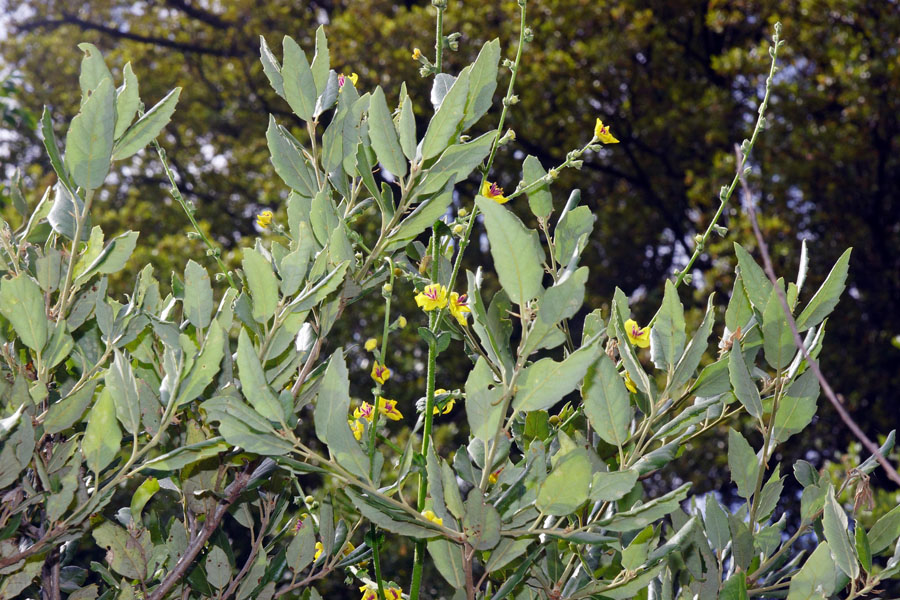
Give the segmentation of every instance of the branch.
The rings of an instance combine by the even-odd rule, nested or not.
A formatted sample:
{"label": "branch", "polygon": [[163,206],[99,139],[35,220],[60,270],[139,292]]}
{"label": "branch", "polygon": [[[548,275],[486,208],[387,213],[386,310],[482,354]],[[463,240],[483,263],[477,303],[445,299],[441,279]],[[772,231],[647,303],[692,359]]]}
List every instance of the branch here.
{"label": "branch", "polygon": [[185,552],[180,558],[174,569],[170,571],[162,582],[146,600],[162,600],[172,588],[185,574],[210,537],[214,534],[228,509],[237,499],[247,486],[251,478],[249,465],[226,489],[226,496],[218,505],[211,516],[207,520],[201,530],[199,535],[190,542]]}
{"label": "branch", "polygon": [[[900,486],[900,475],[894,467],[887,461],[876,444],[870,440],[849,414],[821,371],[817,362],[809,353],[804,344],[788,304],[784,293],[777,284],[777,280],[767,245],[759,227],[755,205],[743,171],[739,168],[738,175],[740,179],[747,212],[763,259],[765,272],[772,283],[778,296],[792,333],[794,342],[818,380],[825,394],[845,424],[859,441],[871,452],[893,482]],[[736,149],[738,158],[738,164],[741,165],[741,151],[739,145]]]}
{"label": "branch", "polygon": [[55,19],[39,19],[23,23],[16,27],[16,33],[32,31],[38,29],[54,29],[62,26],[73,25],[87,31],[97,31],[114,37],[173,49],[185,53],[202,54],[230,58],[238,58],[244,54],[234,49],[216,49],[194,44],[177,42],[166,38],[141,35],[85,20],[69,13],[62,13],[62,17]]}

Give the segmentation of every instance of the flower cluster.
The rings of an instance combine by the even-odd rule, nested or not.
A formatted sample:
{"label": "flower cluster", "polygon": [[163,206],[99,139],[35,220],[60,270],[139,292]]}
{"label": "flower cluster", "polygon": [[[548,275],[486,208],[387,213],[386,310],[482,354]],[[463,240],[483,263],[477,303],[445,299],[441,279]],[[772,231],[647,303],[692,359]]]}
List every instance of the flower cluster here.
{"label": "flower cluster", "polygon": [[445,286],[438,284],[430,284],[415,296],[416,304],[425,311],[441,310],[449,305],[449,309],[451,314],[458,322],[462,326],[467,326],[467,319],[466,315],[471,312],[467,304],[468,299],[466,294],[461,295],[456,292],[450,293],[448,298],[448,291]]}
{"label": "flower cluster", "polygon": [[[364,585],[359,588],[363,593],[361,600],[378,600],[378,592],[376,587],[371,587],[368,585]],[[388,600],[402,600],[402,590],[395,586],[389,586],[384,589],[385,599]]]}

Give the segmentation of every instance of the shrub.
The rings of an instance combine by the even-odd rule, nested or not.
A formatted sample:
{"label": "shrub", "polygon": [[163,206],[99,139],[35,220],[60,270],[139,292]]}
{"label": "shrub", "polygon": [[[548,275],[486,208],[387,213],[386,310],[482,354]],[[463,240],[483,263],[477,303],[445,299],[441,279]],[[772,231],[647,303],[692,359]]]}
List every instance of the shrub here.
{"label": "shrub", "polygon": [[[465,133],[491,109],[501,65],[499,41],[485,43],[474,63],[453,76],[441,72],[443,37],[439,5],[437,61],[415,52],[424,76],[433,76],[433,115],[422,133],[403,85],[393,111],[382,88],[359,94],[354,76],[331,71],[325,32],[318,30],[313,61],[287,36],[281,64],[263,39],[261,62],[272,86],[306,128],[307,137],[270,117],[267,141],[275,170],[290,190],[284,219],[263,211],[256,222],[265,235],[244,250],[241,270],[230,272],[197,224],[156,139],[174,112],[178,88],[144,113],[135,74],[127,64],[119,88],[96,47],[83,44],[81,111],[69,125],[62,154],[46,109],[39,126],[58,181],[16,230],[3,223],[0,305],[4,357],[0,463],[0,596],[60,598],[317,598],[316,581],[342,573],[364,599],[419,598],[426,560],[445,581],[428,584],[446,596],[477,598],[782,597],[862,596],[899,571],[900,508],[866,529],[851,526],[839,494],[854,486],[864,500],[874,457],[835,482],[802,460],[791,467],[802,488],[800,526],[788,536],[785,514],[775,520],[785,479],[774,451],[811,422],[820,384],[794,343],[781,298],[786,297],[813,358],[822,351],[825,321],[845,287],[849,250],[808,300],[802,269],[795,282],[771,281],[744,248],[735,243],[738,267],[716,359],[704,361],[717,320],[711,297],[700,326],[688,332],[679,290],[711,234],[727,234],[714,217],[685,269],[665,285],[664,301],[650,324],[632,320],[627,296],[618,289],[607,313],[582,308],[588,268],[579,265],[595,220],[575,189],[561,207],[553,199],[557,173],[616,146],[614,134],[598,120],[590,140],[549,171],[529,155],[517,190],[506,194],[488,179],[497,148],[515,138],[503,128],[529,32],[520,0],[522,28],[515,59],[501,63],[511,74],[496,129],[470,140]],[[148,267],[141,270],[131,294],[119,301],[108,294],[108,277],[125,267],[139,238],[132,230],[109,239],[89,219],[112,162],[127,159],[152,142],[180,201],[218,270],[215,276],[191,259],[166,292]],[[715,496],[691,497],[688,483],[650,499],[641,482],[689,450],[691,440],[728,423],[728,465],[742,503],[724,507]],[[427,352],[427,382],[418,406],[399,406],[392,399],[390,335],[414,326]],[[346,363],[351,340],[328,339],[337,320],[352,320],[359,299],[380,294],[384,302],[383,329],[364,346],[371,362]],[[481,217],[500,288],[489,298],[482,271],[462,273],[460,260]],[[464,409],[470,433],[464,448],[438,448],[431,442],[434,414]],[[392,538],[415,539],[411,581],[393,581],[380,562]],[[776,29],[770,74],[753,135],[741,145],[738,176],[721,191],[721,207],[727,206],[762,126],[780,40]],[[435,389],[441,354],[462,351],[472,358],[472,369],[456,375],[457,390]],[[422,311],[415,324],[391,315],[391,301],[412,294]],[[478,173],[480,195],[454,209],[454,185]],[[360,403],[350,399],[350,379],[372,379],[371,397]],[[390,437],[387,420],[415,423],[404,446]],[[374,240],[361,235],[359,224],[381,223]],[[520,221],[525,197],[537,230]],[[747,437],[737,418],[746,413]],[[894,447],[892,431],[881,453]]]}

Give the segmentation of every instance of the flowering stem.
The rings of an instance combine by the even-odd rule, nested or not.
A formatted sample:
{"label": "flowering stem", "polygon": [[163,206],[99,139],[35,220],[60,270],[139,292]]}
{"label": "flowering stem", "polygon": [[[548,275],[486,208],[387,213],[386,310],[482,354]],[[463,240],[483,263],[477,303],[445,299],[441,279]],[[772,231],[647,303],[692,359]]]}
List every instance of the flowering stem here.
{"label": "flowering stem", "polygon": [[[423,457],[427,456],[430,442],[433,420],[436,361],[437,350],[433,338],[428,343],[428,357],[426,387],[426,401],[424,411],[424,420],[421,453]],[[412,578],[409,596],[410,600],[417,600],[421,585],[426,546],[425,540],[416,541]],[[418,478],[417,511],[421,513],[424,509],[428,491],[428,484],[427,477],[419,471]],[[437,244],[437,235],[436,230],[431,237],[430,250],[432,261],[432,280],[436,280],[438,267]],[[429,329],[433,331],[438,325],[440,314],[432,310],[429,314]]]}
{"label": "flowering stem", "polygon": [[206,234],[200,227],[194,216],[195,209],[185,200],[179,190],[172,171],[167,161],[165,152],[160,145],[154,138],[153,143],[170,183],[170,193],[175,200],[179,203],[187,216],[196,234],[202,241],[207,248],[207,254],[215,259],[220,270],[224,275],[230,287],[240,292],[240,290],[233,278],[231,273],[221,258],[219,249],[214,247],[212,242]]}
{"label": "flowering stem", "polygon": [[435,62],[434,65],[435,74],[440,73],[442,69],[443,34],[443,15],[446,5],[436,4],[437,13],[436,18]]}
{"label": "flowering stem", "polygon": [[720,204],[709,225],[696,244],[694,252],[685,267],[679,272],[674,284],[677,288],[683,281],[698,257],[703,252],[709,237],[716,227],[719,219],[737,186],[750,154],[765,123],[764,115],[770,96],[772,82],[776,71],[777,56],[779,45],[777,32],[773,44],[770,50],[770,54],[772,58],[769,74],[766,80],[764,97],[758,109],[758,118],[752,135],[749,141],[743,144],[740,164],[730,185],[720,195]]}
{"label": "flowering stem", "polygon": [[[503,106],[488,161],[482,171],[482,179],[478,189],[481,190],[494,161],[505,122],[514,88],[525,42],[526,0],[519,0],[520,12],[520,28],[519,41],[515,60],[511,70],[511,76],[506,95],[502,103]],[[474,205],[465,231],[459,242],[459,247],[447,289],[452,292],[459,274],[463,255],[468,245],[478,214],[478,205]],[[431,328],[433,332],[443,316],[443,309],[441,309],[435,322]]]}

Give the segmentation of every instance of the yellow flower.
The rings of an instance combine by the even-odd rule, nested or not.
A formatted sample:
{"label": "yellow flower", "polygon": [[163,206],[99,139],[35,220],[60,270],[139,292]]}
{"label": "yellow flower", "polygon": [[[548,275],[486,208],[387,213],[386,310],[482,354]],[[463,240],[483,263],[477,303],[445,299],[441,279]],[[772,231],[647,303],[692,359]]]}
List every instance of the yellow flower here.
{"label": "yellow flower", "polygon": [[401,315],[397,320],[397,324],[400,329],[405,328],[407,324],[407,319],[403,316]]}
{"label": "yellow flower", "polygon": [[415,297],[416,304],[425,311],[431,311],[437,309],[443,309],[447,304],[447,288],[439,284],[430,284],[424,288],[422,292],[418,293]]}
{"label": "yellow flower", "polygon": [[257,215],[256,219],[256,223],[260,228],[265,229],[269,227],[274,216],[272,211],[266,210]]}
{"label": "yellow flower", "polygon": [[371,377],[379,384],[384,384],[391,376],[391,370],[384,365],[376,361],[373,366],[371,373]]}
{"label": "yellow flower", "polygon": [[[368,585],[364,585],[359,588],[363,594],[361,600],[378,600],[377,588]],[[384,589],[386,600],[401,600],[402,596],[402,589],[393,586],[391,586]]]}
{"label": "yellow flower", "polygon": [[[453,408],[455,404],[455,398],[450,398],[446,403],[443,408],[443,410],[437,406],[434,406],[433,410],[433,414],[436,415],[443,413],[444,414],[449,414]],[[444,389],[435,389],[435,395],[436,397],[442,394],[446,394],[449,392]]]}
{"label": "yellow flower", "polygon": [[629,319],[624,324],[627,336],[632,344],[640,348],[647,348],[650,344],[650,327],[641,328],[636,321]]}
{"label": "yellow flower", "polygon": [[627,370],[624,374],[624,379],[626,388],[632,393],[637,393],[637,389],[635,384],[631,378]]}
{"label": "yellow flower", "polygon": [[359,588],[363,593],[361,600],[378,600],[377,589],[371,588],[367,585],[364,585]]}
{"label": "yellow flower", "polygon": [[375,350],[378,344],[377,340],[374,338],[370,338],[366,340],[364,346],[366,351],[371,352]]}
{"label": "yellow flower", "polygon": [[594,132],[594,136],[601,142],[605,144],[612,144],[619,143],[619,140],[610,133],[608,126],[604,126],[602,121],[598,118],[595,125]]}
{"label": "yellow flower", "polygon": [[460,295],[454,291],[450,297],[450,312],[452,316],[456,318],[460,325],[464,327],[467,326],[467,319],[466,314],[471,312],[467,304],[467,294]]}
{"label": "yellow flower", "polygon": [[355,550],[355,546],[351,543],[347,542],[342,552],[342,555],[346,557],[350,554]]}
{"label": "yellow flower", "polygon": [[502,472],[503,468],[500,468],[489,475],[489,481],[492,485],[497,483],[499,475]]}
{"label": "yellow flower", "polygon": [[341,91],[347,79],[351,81],[354,87],[358,86],[357,85],[358,80],[358,76],[356,73],[352,73],[349,75],[340,74],[338,77],[338,84]]}
{"label": "yellow flower", "polygon": [[368,421],[372,422],[374,415],[374,407],[367,402],[363,402],[361,406],[356,408],[353,413],[354,419],[358,419],[363,418]]}
{"label": "yellow flower", "polygon": [[324,547],[322,543],[320,542],[316,542],[315,546],[316,550],[316,552],[314,556],[314,561],[319,559],[319,558],[324,551]]}
{"label": "yellow flower", "polygon": [[358,420],[348,420],[349,426],[354,436],[357,441],[361,440],[362,436],[364,432],[364,427],[362,423]]}
{"label": "yellow flower", "polygon": [[442,519],[437,516],[432,510],[425,510],[422,514],[427,520],[434,523],[438,525],[443,525]]}
{"label": "yellow flower", "polygon": [[499,204],[504,204],[509,200],[504,195],[504,191],[495,183],[485,180],[481,189],[481,195],[487,198],[492,199]]}
{"label": "yellow flower", "polygon": [[417,47],[413,49],[412,55],[412,59],[414,60],[418,60],[422,57],[422,53],[420,49]]}
{"label": "yellow flower", "polygon": [[397,401],[379,397],[379,412],[384,415],[389,419],[395,421],[401,420],[403,417],[402,413],[396,408]]}

